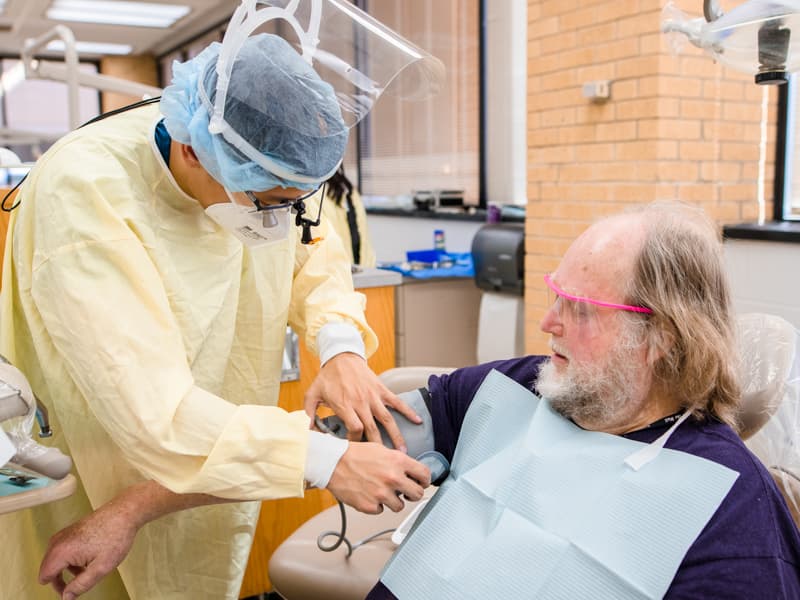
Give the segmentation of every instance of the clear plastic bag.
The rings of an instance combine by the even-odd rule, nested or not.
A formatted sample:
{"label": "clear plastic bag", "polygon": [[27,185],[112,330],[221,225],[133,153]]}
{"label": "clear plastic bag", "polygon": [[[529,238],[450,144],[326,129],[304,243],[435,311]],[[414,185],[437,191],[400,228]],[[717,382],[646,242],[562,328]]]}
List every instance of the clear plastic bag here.
{"label": "clear plastic bag", "polygon": [[800,523],[800,357],[797,352],[800,347],[800,334],[790,323],[776,316],[754,313],[739,316],[739,336],[742,355],[743,391],[742,426],[740,433],[749,447],[765,465],[779,486],[796,521]]}
{"label": "clear plastic bag", "polygon": [[0,362],[0,414],[0,425],[6,432],[19,453],[21,447],[23,452],[31,445],[27,442],[32,442],[31,435],[36,414],[36,403],[33,393],[27,380],[19,370],[7,362]]}
{"label": "clear plastic bag", "polygon": [[32,438],[32,432],[37,411],[37,402],[29,383],[24,375],[12,365],[0,357],[0,410],[0,425],[7,434],[17,453],[10,460],[19,466],[25,466],[54,479],[61,479],[67,475],[71,469],[71,459],[60,452],[57,448],[41,445]]}

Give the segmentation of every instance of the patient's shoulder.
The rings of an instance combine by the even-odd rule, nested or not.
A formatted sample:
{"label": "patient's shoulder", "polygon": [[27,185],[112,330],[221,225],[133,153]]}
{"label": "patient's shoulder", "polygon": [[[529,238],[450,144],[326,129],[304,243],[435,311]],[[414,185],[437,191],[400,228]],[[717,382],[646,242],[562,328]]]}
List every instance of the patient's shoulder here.
{"label": "patient's shoulder", "polygon": [[[669,597],[715,597],[738,598],[765,597],[775,598],[794,597],[800,590],[797,570],[800,565],[800,536],[779,490],[767,470],[730,427],[715,421],[689,424],[668,446],[714,461],[736,471],[739,475],[730,491],[686,555],[673,583]],[[786,590],[793,590],[787,597]]]}
{"label": "patient's shoulder", "polygon": [[428,384],[436,445],[436,449],[444,454],[449,459],[453,454],[465,415],[484,379],[493,368],[529,389],[534,385],[541,363],[547,358],[543,356],[526,356],[524,357],[492,362],[458,369],[448,374],[429,377]]}
{"label": "patient's shoulder", "polygon": [[679,428],[667,446],[673,449],[683,451],[709,460],[733,470],[739,475],[712,522],[728,519],[738,519],[748,515],[750,519],[760,514],[764,524],[770,522],[774,517],[775,510],[783,504],[782,496],[768,471],[758,458],[729,426],[718,421],[711,420],[700,423],[687,422],[685,427]]}
{"label": "patient's shoulder", "polygon": [[529,355],[523,357],[494,361],[458,369],[448,374],[430,377],[429,387],[433,392],[434,388],[445,390],[450,393],[456,393],[462,396],[469,396],[470,400],[491,370],[496,370],[524,386],[529,388],[535,383],[541,363],[548,357],[537,355]]}
{"label": "patient's shoulder", "polygon": [[728,425],[716,420],[711,419],[701,422],[687,421],[686,425],[676,430],[666,447],[695,455],[725,466],[739,473],[739,477],[731,493],[737,492],[742,494],[745,487],[753,493],[764,493],[768,490],[778,492],[767,470],[759,459],[745,444],[735,431]]}

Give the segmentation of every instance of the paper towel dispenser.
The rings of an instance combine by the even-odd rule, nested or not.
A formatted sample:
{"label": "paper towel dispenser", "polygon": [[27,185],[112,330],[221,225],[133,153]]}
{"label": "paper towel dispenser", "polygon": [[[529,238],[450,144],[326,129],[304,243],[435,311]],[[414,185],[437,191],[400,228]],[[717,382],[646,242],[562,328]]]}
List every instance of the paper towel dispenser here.
{"label": "paper towel dispenser", "polygon": [[501,223],[483,225],[473,238],[471,250],[475,271],[475,282],[480,289],[491,291],[506,292],[521,296],[524,292],[524,223]]}

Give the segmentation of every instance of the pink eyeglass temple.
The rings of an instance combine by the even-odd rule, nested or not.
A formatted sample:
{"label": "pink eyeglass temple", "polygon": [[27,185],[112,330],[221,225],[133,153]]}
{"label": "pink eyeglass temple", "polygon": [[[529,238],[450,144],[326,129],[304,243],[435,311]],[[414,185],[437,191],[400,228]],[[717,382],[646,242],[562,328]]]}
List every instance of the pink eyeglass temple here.
{"label": "pink eyeglass temple", "polygon": [[578,296],[572,295],[562,290],[554,283],[549,274],[544,274],[544,281],[549,288],[558,295],[573,301],[586,303],[599,306],[635,312],[647,314],[653,314],[652,309],[642,307],[620,304],[606,302]]}

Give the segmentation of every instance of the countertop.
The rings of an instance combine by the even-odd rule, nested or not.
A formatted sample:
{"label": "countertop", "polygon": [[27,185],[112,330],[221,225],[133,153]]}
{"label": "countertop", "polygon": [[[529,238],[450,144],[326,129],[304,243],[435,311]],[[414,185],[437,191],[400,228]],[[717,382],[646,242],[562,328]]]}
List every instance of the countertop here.
{"label": "countertop", "polygon": [[[459,210],[446,209],[437,211],[433,210],[421,210],[410,208],[388,207],[366,207],[367,215],[432,219],[439,220],[485,222],[487,221],[487,213],[485,209],[474,209],[470,212]],[[500,222],[524,222],[525,218],[524,214],[507,214],[501,214]]]}
{"label": "countertop", "polygon": [[398,272],[383,269],[359,267],[354,267],[353,278],[354,288],[359,289],[387,286],[395,286],[400,285],[403,281],[402,275]]}
{"label": "countertop", "polygon": [[723,235],[725,239],[756,240],[796,243],[800,242],[800,222],[796,221],[769,221],[763,224],[753,223],[744,223],[732,225],[727,225],[723,227]]}

